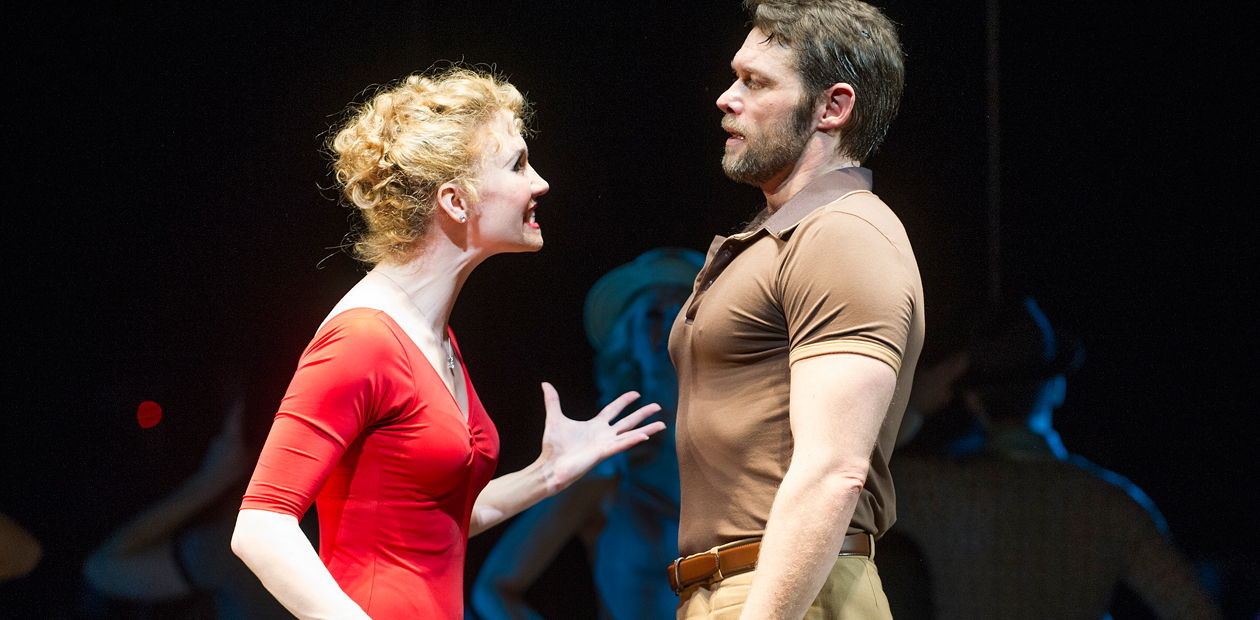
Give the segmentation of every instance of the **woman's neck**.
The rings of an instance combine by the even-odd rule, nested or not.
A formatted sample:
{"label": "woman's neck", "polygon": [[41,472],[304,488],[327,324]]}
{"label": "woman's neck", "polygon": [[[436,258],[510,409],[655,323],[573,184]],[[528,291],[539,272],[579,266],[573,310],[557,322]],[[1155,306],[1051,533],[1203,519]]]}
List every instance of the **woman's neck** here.
{"label": "woman's neck", "polygon": [[384,262],[377,265],[372,271],[386,278],[393,283],[420,312],[435,334],[444,335],[452,308],[464,283],[474,267],[480,262],[475,255],[461,248],[443,234],[429,235],[422,243],[422,250],[405,262]]}

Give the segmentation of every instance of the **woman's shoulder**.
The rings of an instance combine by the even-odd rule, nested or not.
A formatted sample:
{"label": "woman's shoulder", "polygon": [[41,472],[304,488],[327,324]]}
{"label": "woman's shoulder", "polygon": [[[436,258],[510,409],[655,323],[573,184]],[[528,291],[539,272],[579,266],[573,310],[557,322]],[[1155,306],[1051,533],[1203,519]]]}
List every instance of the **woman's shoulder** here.
{"label": "woman's shoulder", "polygon": [[316,336],[327,333],[351,333],[364,336],[383,335],[392,331],[391,327],[393,322],[386,311],[378,308],[368,307],[354,307],[337,310],[327,318],[317,331]]}
{"label": "woman's shoulder", "polygon": [[322,350],[336,349],[341,354],[356,357],[406,356],[403,344],[398,332],[400,328],[384,310],[367,307],[356,307],[343,310],[329,317],[319,329],[308,348],[307,353]]}

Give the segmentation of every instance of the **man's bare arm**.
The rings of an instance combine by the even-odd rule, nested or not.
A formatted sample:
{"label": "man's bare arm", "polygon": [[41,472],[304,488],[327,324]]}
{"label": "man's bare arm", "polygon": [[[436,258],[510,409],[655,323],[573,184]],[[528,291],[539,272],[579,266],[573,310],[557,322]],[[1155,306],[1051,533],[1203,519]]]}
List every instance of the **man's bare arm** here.
{"label": "man's bare arm", "polygon": [[803,617],[834,565],[869,469],[869,460],[896,386],[897,375],[890,366],[873,358],[854,354],[832,354],[802,359],[791,367],[790,419],[794,445],[792,461],[773,503],[761,549],[755,580],[741,617],[748,620],[797,620]]}

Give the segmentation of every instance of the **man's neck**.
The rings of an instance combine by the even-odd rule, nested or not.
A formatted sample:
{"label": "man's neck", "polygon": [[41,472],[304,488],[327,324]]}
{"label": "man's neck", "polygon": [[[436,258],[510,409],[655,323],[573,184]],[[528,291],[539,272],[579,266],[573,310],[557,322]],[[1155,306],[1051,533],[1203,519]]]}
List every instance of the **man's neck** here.
{"label": "man's neck", "polygon": [[793,166],[786,168],[760,187],[766,195],[768,214],[773,214],[797,193],[822,174],[841,168],[858,166],[861,164],[845,154],[838,153],[834,139],[824,133],[815,133]]}

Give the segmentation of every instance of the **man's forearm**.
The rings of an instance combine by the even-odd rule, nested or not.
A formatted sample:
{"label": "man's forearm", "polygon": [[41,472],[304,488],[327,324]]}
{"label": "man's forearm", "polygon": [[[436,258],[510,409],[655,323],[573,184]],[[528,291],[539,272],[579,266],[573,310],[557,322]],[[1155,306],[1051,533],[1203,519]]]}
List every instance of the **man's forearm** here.
{"label": "man's forearm", "polygon": [[851,475],[813,468],[788,471],[775,498],[761,547],[756,576],[741,617],[745,620],[800,620],[820,590],[835,563],[862,488],[862,478],[855,472]]}
{"label": "man's forearm", "polygon": [[760,553],[757,572],[742,615],[746,620],[800,620],[816,597],[834,565],[869,470],[869,460],[896,384],[896,372],[880,360],[853,354],[832,354],[803,359],[792,366],[791,420],[793,440],[792,459],[772,505]]}

